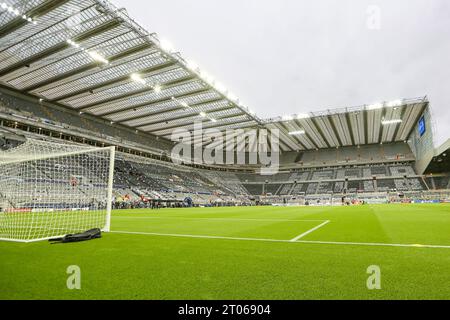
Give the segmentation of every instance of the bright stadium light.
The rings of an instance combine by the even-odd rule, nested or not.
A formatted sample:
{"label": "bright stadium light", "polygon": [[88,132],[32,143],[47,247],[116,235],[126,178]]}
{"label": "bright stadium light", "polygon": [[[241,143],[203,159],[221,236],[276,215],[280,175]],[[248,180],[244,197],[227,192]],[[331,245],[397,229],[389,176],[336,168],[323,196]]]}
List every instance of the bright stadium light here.
{"label": "bright stadium light", "polygon": [[160,47],[165,51],[170,53],[174,51],[175,50],[173,45],[172,44],[172,43],[165,39],[162,39],[160,42]]}
{"label": "bright stadium light", "polygon": [[230,91],[227,95],[227,98],[232,101],[234,101],[238,100],[238,97],[236,95],[231,92]]}
{"label": "bright stadium light", "polygon": [[303,130],[297,130],[299,131],[295,131],[289,132],[289,135],[301,135],[305,134],[305,131]]}
{"label": "bright stadium light", "polygon": [[368,105],[366,108],[366,110],[374,110],[381,109],[383,108],[383,104],[381,103],[373,103],[375,104]]}
{"label": "bright stadium light", "polygon": [[206,72],[204,71],[202,71],[201,74],[202,77],[207,83],[212,84],[213,84],[215,80],[214,77],[213,77]]}
{"label": "bright stadium light", "polygon": [[305,119],[310,118],[310,115],[308,114],[298,114],[297,117],[297,119]]}
{"label": "bright stadium light", "polygon": [[400,119],[394,119],[390,120],[383,120],[382,123],[384,125],[397,124],[402,122],[402,120]]}
{"label": "bright stadium light", "polygon": [[199,115],[204,118],[205,116],[206,118],[206,113],[204,112],[200,112]]}
{"label": "bright stadium light", "polygon": [[217,120],[213,118],[209,119],[212,121],[210,122],[216,123],[217,121]]}
{"label": "bright stadium light", "polygon": [[162,89],[160,85],[155,85],[153,88],[153,89],[155,93],[159,93],[163,90]]}
{"label": "bright stadium light", "polygon": [[215,84],[215,89],[220,92],[225,93],[227,91],[226,87],[222,84],[218,82],[216,83]]}
{"label": "bright stadium light", "polygon": [[88,53],[93,60],[106,64],[107,64],[109,63],[110,62],[98,53],[94,51],[89,51]]}
{"label": "bright stadium light", "polygon": [[386,106],[389,107],[398,107],[402,105],[403,103],[404,102],[400,99],[396,100],[394,100],[386,103]]}
{"label": "bright stadium light", "polygon": [[140,83],[144,85],[146,84],[146,81],[138,74],[134,73],[132,74],[131,74],[130,78],[134,81]]}
{"label": "bright stadium light", "polygon": [[187,68],[193,71],[198,71],[199,67],[199,65],[195,62],[191,60],[188,60],[187,63]]}

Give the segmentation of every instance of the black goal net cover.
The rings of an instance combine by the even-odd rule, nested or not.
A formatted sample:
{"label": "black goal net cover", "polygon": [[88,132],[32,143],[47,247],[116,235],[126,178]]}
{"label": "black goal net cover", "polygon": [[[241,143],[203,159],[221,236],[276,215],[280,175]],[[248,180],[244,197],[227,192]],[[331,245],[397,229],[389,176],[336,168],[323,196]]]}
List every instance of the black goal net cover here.
{"label": "black goal net cover", "polygon": [[94,239],[101,238],[101,230],[97,228],[82,232],[84,233],[70,234],[64,236],[64,237],[49,239],[50,242],[55,243],[67,243],[85,241]]}

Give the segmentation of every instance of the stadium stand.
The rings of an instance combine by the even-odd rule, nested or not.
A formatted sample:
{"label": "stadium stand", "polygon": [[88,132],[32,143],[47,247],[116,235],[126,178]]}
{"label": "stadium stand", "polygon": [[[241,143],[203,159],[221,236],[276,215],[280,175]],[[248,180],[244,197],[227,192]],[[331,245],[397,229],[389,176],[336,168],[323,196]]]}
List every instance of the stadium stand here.
{"label": "stadium stand", "polygon": [[[449,186],[449,161],[450,141],[435,150],[433,142],[431,114],[427,97],[389,101],[380,103],[266,119],[261,119],[238,101],[209,82],[179,54],[164,50],[157,35],[147,31],[130,18],[128,14],[106,1],[68,1],[59,2],[46,9],[55,20],[51,27],[41,17],[35,24],[21,24],[5,29],[4,39],[10,44],[0,54],[0,149],[9,149],[21,144],[28,138],[100,147],[115,146],[118,151],[115,168],[114,192],[116,207],[151,205],[156,201],[165,205],[183,205],[185,198],[191,198],[195,205],[300,204],[341,204],[345,197],[378,203],[405,198],[434,200],[446,197]],[[172,162],[171,151],[179,141],[171,138],[177,128],[191,134],[200,118],[205,128],[221,131],[239,129],[266,129],[279,131],[280,169],[275,175],[260,175],[263,164],[209,164],[187,161],[183,164]],[[218,141],[204,136],[194,138],[187,144],[200,145],[200,149],[213,146]],[[78,13],[76,18],[80,26],[69,32],[64,21],[73,19],[73,11]],[[96,185],[94,180],[91,184],[81,185],[79,192],[87,193]],[[29,2],[30,10],[43,10],[36,2]],[[85,49],[86,45],[97,50],[94,55]],[[35,168],[45,176],[46,168]]]}

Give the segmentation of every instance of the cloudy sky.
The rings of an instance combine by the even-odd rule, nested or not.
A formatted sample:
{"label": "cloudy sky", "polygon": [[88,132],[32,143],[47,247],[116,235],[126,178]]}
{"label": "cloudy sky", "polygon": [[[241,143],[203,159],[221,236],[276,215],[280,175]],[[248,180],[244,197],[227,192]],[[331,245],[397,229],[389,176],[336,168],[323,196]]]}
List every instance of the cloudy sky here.
{"label": "cloudy sky", "polygon": [[196,61],[201,68],[213,76],[239,97],[248,106],[263,118],[379,102],[427,95],[430,100],[435,123],[435,140],[439,144],[450,138],[450,1],[446,0],[285,0],[168,0],[164,1],[134,0],[112,0],[118,7],[125,7],[134,19],[149,31],[170,42],[186,58]]}

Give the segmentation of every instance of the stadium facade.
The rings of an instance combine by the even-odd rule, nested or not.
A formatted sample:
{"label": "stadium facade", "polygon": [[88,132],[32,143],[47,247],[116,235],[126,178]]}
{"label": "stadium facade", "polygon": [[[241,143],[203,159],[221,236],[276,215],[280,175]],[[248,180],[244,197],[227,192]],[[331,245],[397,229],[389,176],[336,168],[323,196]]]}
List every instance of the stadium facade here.
{"label": "stadium facade", "polygon": [[[281,117],[273,119],[261,119],[209,76],[131,19],[125,10],[116,8],[107,1],[95,0],[33,0],[1,2],[0,31],[0,144],[2,149],[11,149],[29,139],[82,144],[99,147],[114,146],[118,149],[115,168],[114,195],[116,207],[185,205],[188,198],[198,205],[250,205],[258,203],[286,205],[305,204],[339,204],[358,201],[381,203],[389,201],[448,201],[450,191],[448,143],[435,149],[430,103],[426,97],[398,100]],[[262,164],[219,164],[209,165],[196,161],[189,164],[174,164],[170,152],[178,141],[171,139],[174,131],[181,129],[193,131],[197,122],[205,129],[215,129],[219,131],[265,129],[279,132],[279,169],[275,175],[261,175]],[[191,141],[194,147],[213,148],[221,144],[237,153],[239,149],[227,141],[223,143],[206,135],[200,135]],[[88,191],[92,186],[79,185],[80,192]],[[236,131],[232,138],[236,140],[243,131]],[[55,204],[59,201],[56,193],[53,197]]]}

